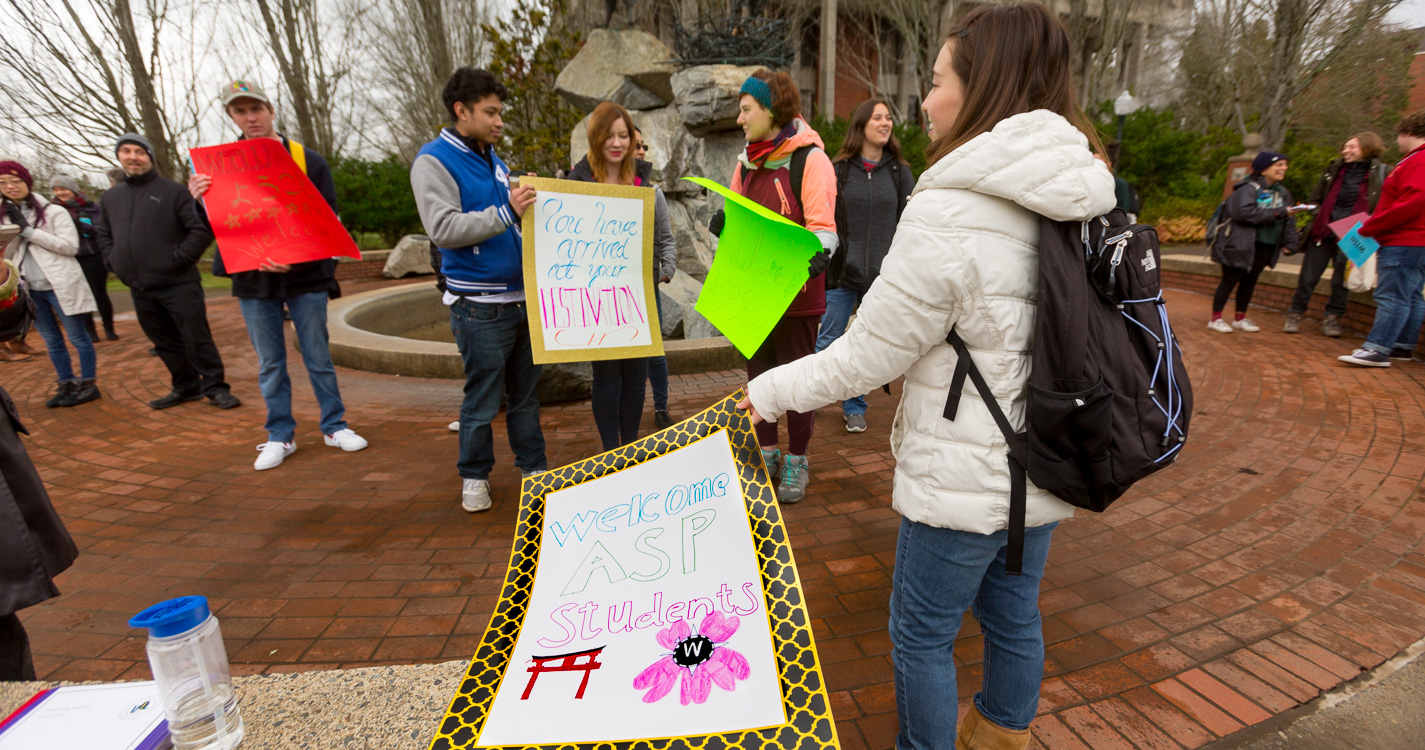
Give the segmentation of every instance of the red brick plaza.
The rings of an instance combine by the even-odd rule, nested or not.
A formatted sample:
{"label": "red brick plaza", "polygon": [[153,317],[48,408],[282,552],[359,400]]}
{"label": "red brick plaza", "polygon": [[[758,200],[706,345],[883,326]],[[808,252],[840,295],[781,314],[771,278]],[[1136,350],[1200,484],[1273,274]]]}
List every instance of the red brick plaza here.
{"label": "red brick plaza", "polygon": [[[1281,335],[1279,316],[1258,311],[1263,333],[1223,335],[1205,331],[1209,301],[1195,294],[1171,293],[1172,312],[1182,333],[1197,399],[1190,440],[1180,460],[1101,516],[1081,515],[1059,528],[1041,600],[1049,654],[1036,742],[1053,749],[1197,747],[1296,706],[1393,656],[1425,634],[1425,492],[1425,364],[1358,370],[1333,361],[1356,341]],[[83,554],[59,580],[64,596],[23,612],[43,679],[147,679],[143,635],[127,627],[126,618],[151,603],[182,594],[207,594],[220,617],[235,672],[294,671],[469,658],[493,608],[513,534],[518,480],[498,421],[494,511],[473,516],[459,509],[455,435],[445,428],[458,412],[459,384],[342,370],[341,383],[352,425],[372,446],[351,455],[321,445],[315,405],[295,351],[291,352],[301,448],[277,471],[253,472],[254,446],[264,441],[255,359],[233,299],[212,302],[209,315],[243,408],[221,412],[202,402],[154,413],[143,402],[167,392],[166,373],[133,322],[121,322],[122,342],[99,344],[102,401],[75,409],[46,410],[51,371],[44,359],[3,366],[4,380],[33,433],[29,448]],[[886,612],[898,517],[889,509],[891,459],[887,444],[895,399],[874,392],[865,435],[845,434],[837,406],[822,410],[810,463],[814,479],[808,501],[786,509],[844,748],[891,748],[896,724]],[[598,451],[588,402],[547,406],[543,419],[553,464],[565,464]],[[672,386],[675,413],[689,414],[742,385],[740,372],[677,376]],[[964,700],[981,677],[979,630],[969,616],[956,655]]]}

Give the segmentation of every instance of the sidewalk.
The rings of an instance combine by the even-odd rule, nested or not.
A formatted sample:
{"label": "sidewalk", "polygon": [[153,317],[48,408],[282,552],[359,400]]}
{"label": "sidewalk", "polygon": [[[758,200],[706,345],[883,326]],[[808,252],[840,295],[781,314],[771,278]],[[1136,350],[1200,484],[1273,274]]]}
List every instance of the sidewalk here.
{"label": "sidewalk", "polygon": [[[1209,301],[1198,294],[1167,293],[1197,394],[1190,441],[1176,466],[1145,481],[1104,515],[1081,514],[1058,529],[1041,599],[1048,658],[1035,746],[1057,750],[1201,747],[1294,708],[1382,663],[1425,635],[1425,493],[1425,364],[1359,370],[1334,362],[1355,340],[1280,335],[1281,316],[1256,311],[1263,333],[1222,335],[1205,330]],[[352,455],[324,447],[315,425],[316,407],[295,350],[290,355],[300,450],[276,471],[253,472],[254,446],[264,441],[255,360],[234,300],[209,299],[210,320],[242,408],[223,412],[200,402],[154,413],[143,402],[168,392],[166,373],[133,321],[119,321],[123,340],[98,344],[102,401],[73,409],[45,410],[53,376],[44,357],[0,368],[32,434],[27,444],[83,554],[59,580],[62,597],[23,612],[42,679],[146,679],[143,635],[126,627],[126,618],[149,604],[178,594],[205,593],[220,617],[235,672],[253,674],[468,659],[489,618],[509,554],[518,476],[510,462],[502,420],[496,422],[495,509],[475,516],[459,510],[455,436],[445,429],[459,409],[459,383],[339,371],[349,419],[372,447]],[[892,747],[896,721],[886,621],[897,517],[890,509],[890,426],[901,387],[894,397],[872,392],[866,434],[848,435],[836,405],[820,410],[810,461],[813,481],[807,501],[785,509],[844,749]],[[545,407],[543,419],[553,466],[597,452],[599,446],[587,401]],[[741,372],[674,377],[673,412],[684,416],[743,385]],[[955,651],[962,705],[982,679],[981,635],[969,616]]]}

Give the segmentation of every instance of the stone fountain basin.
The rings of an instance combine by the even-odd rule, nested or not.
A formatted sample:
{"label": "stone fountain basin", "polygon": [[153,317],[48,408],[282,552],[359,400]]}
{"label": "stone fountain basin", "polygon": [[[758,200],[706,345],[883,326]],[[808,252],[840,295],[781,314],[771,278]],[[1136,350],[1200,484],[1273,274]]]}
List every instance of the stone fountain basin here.
{"label": "stone fountain basin", "polygon": [[[386,287],[334,300],[327,309],[331,356],[336,365],[366,371],[416,377],[464,380],[463,364],[449,327],[448,311],[432,281]],[[736,369],[746,364],[724,336],[689,340],[664,340],[670,375]],[[542,402],[588,398],[593,377],[588,362],[546,365],[543,369],[538,394]]]}

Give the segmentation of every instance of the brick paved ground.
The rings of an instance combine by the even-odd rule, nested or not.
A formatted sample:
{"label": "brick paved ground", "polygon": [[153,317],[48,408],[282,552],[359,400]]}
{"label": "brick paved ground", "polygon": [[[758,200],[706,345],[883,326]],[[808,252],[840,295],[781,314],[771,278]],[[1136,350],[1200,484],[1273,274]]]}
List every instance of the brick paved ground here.
{"label": "brick paved ground", "polygon": [[[1425,557],[1417,550],[1425,527],[1425,363],[1368,371],[1332,361],[1355,342],[1276,334],[1280,317],[1259,311],[1263,334],[1208,334],[1205,297],[1170,294],[1190,362],[1198,408],[1183,459],[1102,516],[1082,516],[1060,526],[1041,599],[1049,655],[1036,746],[1064,749],[1196,747],[1299,704],[1395,654],[1425,632]],[[262,416],[253,356],[233,300],[213,301],[209,315],[244,409],[218,411],[201,402],[153,413],[142,402],[166,392],[164,372],[131,321],[121,322],[122,342],[99,344],[103,401],[74,409],[47,411],[49,363],[39,360],[0,368],[33,433],[31,451],[84,554],[59,583],[65,596],[24,612],[41,677],[53,679],[145,678],[143,640],[125,624],[132,612],[171,595],[205,593],[217,607],[236,672],[250,673],[467,658],[484,628],[503,572],[514,522],[516,475],[497,423],[496,507],[484,515],[459,510],[455,436],[444,427],[458,412],[457,384],[341,371],[351,421],[373,447],[347,455],[320,444],[310,390],[296,365],[300,450],[275,472],[252,472]],[[811,498],[786,511],[845,748],[891,748],[896,725],[886,618],[897,518],[888,508],[890,457],[885,445],[895,401],[872,393],[867,434],[846,435],[836,406],[819,414]],[[547,407],[544,422],[553,461],[564,464],[598,447],[587,402]],[[740,386],[737,372],[677,377],[673,408],[685,415]],[[969,617],[957,651],[963,700],[981,677],[979,629]]]}

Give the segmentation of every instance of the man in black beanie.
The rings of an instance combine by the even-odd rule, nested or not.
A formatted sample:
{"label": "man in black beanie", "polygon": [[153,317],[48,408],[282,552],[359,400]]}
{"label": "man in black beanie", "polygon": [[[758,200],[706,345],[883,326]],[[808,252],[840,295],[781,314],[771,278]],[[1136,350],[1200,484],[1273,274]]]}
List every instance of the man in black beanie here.
{"label": "man in black beanie", "polygon": [[183,185],[158,175],[154,168],[152,146],[140,134],[128,133],[118,139],[115,152],[126,175],[123,181],[105,193],[101,205],[98,235],[100,247],[109,268],[130,288],[138,321],[170,373],[173,391],[148,403],[153,409],[164,409],[206,396],[215,407],[226,409],[241,405],[224,380],[224,367],[207,322],[204,296],[197,264],[214,237],[196,212],[194,199]]}

